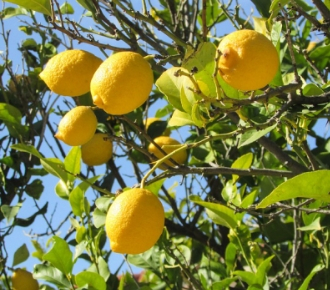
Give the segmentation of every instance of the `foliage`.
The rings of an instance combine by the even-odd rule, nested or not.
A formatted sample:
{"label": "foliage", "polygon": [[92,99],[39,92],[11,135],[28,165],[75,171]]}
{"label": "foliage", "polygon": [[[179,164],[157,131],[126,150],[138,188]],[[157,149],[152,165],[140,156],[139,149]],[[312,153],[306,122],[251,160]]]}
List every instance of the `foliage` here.
{"label": "foliage", "polygon": [[[1,13],[1,36],[4,42],[1,64],[0,102],[1,154],[0,162],[1,234],[0,252],[1,288],[10,289],[12,270],[29,261],[34,265],[33,274],[43,289],[311,289],[329,289],[329,177],[330,152],[329,139],[324,132],[329,117],[330,1],[313,0],[313,6],[308,0],[228,1],[207,0],[197,1],[105,1],[83,0],[71,1],[11,0],[4,2]],[[76,105],[93,105],[90,93],[74,98],[67,98],[53,94],[38,76],[51,57],[69,48],[85,49],[104,59],[115,51],[136,51],[151,63],[156,83],[148,101],[132,113],[112,117],[97,109],[98,132],[107,133],[114,145],[113,158],[101,167],[88,167],[81,163],[81,147],[69,147],[54,138],[59,118]],[[124,256],[127,271],[122,274],[122,265],[115,269],[110,262],[115,253],[110,250],[104,227],[106,213],[116,193],[123,189],[142,185],[159,196],[166,210],[166,220],[163,234],[155,246],[143,254]],[[281,66],[272,82],[264,89],[251,92],[237,91],[225,83],[217,73],[218,45],[222,37],[232,31],[243,28],[257,30],[271,39],[280,56]],[[165,124],[182,144],[159,162],[147,150],[149,144],[165,130]],[[184,150],[190,152],[187,164],[160,170],[159,166],[174,154]],[[29,234],[34,252],[24,243],[16,249],[11,249],[11,237],[21,227]],[[17,49],[13,29],[6,24],[14,19],[20,34],[24,36]],[[145,129],[142,121],[153,115],[163,120]],[[55,196],[46,184],[50,177],[56,180]],[[129,270],[131,264],[144,270],[138,275]],[[68,206],[55,211],[57,201]],[[53,219],[57,213],[63,221],[58,223]],[[23,207],[30,204],[27,217]],[[46,224],[46,228],[39,225],[41,220]]]}

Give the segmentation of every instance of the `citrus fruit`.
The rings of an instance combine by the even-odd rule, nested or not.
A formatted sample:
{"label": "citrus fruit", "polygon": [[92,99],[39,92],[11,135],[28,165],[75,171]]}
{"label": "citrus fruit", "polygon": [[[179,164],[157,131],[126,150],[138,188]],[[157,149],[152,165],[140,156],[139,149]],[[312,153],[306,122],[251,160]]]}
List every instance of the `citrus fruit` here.
{"label": "citrus fruit", "polygon": [[[176,140],[170,137],[166,136],[160,136],[156,138],[155,137],[154,142],[168,154],[179,148],[182,144]],[[171,157],[176,163],[180,164],[184,164],[187,159],[187,150],[183,150],[176,153]],[[148,147],[148,151],[153,154],[159,159],[163,158],[165,155],[152,143],[150,143]],[[169,166],[177,166],[172,161],[168,160],[167,159],[164,163],[168,165]],[[161,165],[159,167],[162,169],[166,169],[166,167]]]}
{"label": "citrus fruit", "polygon": [[107,162],[112,156],[112,148],[113,150],[112,142],[106,133],[96,133],[92,138],[91,140],[81,146],[82,161],[89,166],[95,166],[103,164]]}
{"label": "citrus fruit", "polygon": [[111,249],[115,252],[126,254],[138,254],[146,251],[152,247],[157,241],[161,235],[163,230],[165,220],[164,209],[161,202],[159,200],[151,191],[139,188],[133,188],[122,193],[117,196],[111,205],[107,213],[105,224],[106,232],[110,240]]}
{"label": "citrus fruit", "polygon": [[67,113],[64,116],[60,121],[58,127],[58,131],[54,136],[68,145],[73,146],[78,146],[82,145],[86,143],[94,136],[97,126],[97,119],[91,107],[85,106],[79,106],[72,109]]}
{"label": "citrus fruit", "polygon": [[12,277],[12,286],[14,290],[38,290],[39,288],[39,286],[37,280],[33,278],[33,274],[23,269],[16,269],[13,274]]}
{"label": "citrus fruit", "polygon": [[274,78],[279,66],[279,59],[277,51],[273,44],[267,37],[260,33],[252,30],[238,30],[224,37],[220,43],[218,48],[221,53],[219,64],[219,72],[224,81],[234,88],[244,91],[255,90],[263,88]]}
{"label": "citrus fruit", "polygon": [[99,66],[94,75],[91,81],[91,93],[93,98],[94,104],[109,114],[120,115],[128,113],[134,110],[143,104],[147,99],[152,89],[153,83],[153,73],[149,63],[140,54],[132,52],[119,52],[112,55]]}
{"label": "citrus fruit", "polygon": [[66,96],[79,96],[87,93],[90,89],[90,82],[94,73],[102,62],[102,60],[89,52],[82,50],[74,49],[62,52],[52,57],[47,63],[43,71],[39,75],[41,79],[45,82],[49,89],[58,94]]}
{"label": "citrus fruit", "polygon": [[[159,118],[155,117],[150,117],[144,120],[143,121],[144,127],[145,125],[145,129],[147,132],[149,128],[150,126],[150,125],[156,122],[161,122],[163,121]],[[171,130],[168,128],[167,128],[162,132],[160,132],[161,134],[166,136],[170,135]],[[157,128],[158,130],[158,127]]]}

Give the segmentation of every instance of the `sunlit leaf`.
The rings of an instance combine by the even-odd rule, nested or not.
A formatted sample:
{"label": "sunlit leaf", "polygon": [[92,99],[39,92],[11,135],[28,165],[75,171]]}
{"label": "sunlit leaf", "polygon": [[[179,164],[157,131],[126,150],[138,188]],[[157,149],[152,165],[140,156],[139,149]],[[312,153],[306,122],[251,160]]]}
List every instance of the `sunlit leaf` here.
{"label": "sunlit leaf", "polygon": [[303,198],[312,198],[317,200],[321,200],[330,203],[330,183],[326,181],[330,180],[330,170],[317,170],[319,171],[306,172],[292,178],[281,184],[276,188],[265,198],[258,204],[257,208],[264,208],[270,205],[280,201],[296,198],[298,197]]}
{"label": "sunlit leaf", "polygon": [[189,199],[193,202],[202,206],[206,208],[206,211],[208,215],[212,220],[214,222],[217,224],[225,226],[232,229],[236,228],[237,224],[236,216],[234,211],[226,206],[219,204],[204,201],[198,196],[190,196]]}
{"label": "sunlit leaf", "polygon": [[35,279],[42,280],[52,283],[58,286],[60,287],[58,288],[66,287],[66,289],[70,289],[71,288],[71,284],[65,275],[58,269],[50,265],[40,264],[34,266],[34,268],[33,275]]}
{"label": "sunlit leaf", "polygon": [[82,271],[75,276],[75,280],[78,287],[85,287],[89,289],[89,287],[93,287],[91,288],[101,290],[106,290],[106,286],[105,281],[99,274],[92,272],[86,271]]}
{"label": "sunlit leaf", "polygon": [[29,252],[27,248],[26,244],[24,244],[21,246],[15,251],[13,259],[13,263],[12,265],[13,267],[25,261],[29,258]]}
{"label": "sunlit leaf", "polygon": [[15,206],[10,206],[5,204],[1,206],[1,211],[5,218],[6,218],[8,224],[9,223],[13,220],[13,219],[18,213],[22,205],[21,203],[20,203]]}
{"label": "sunlit leaf", "polygon": [[238,148],[239,146],[239,148],[250,144],[256,141],[270,132],[274,129],[276,128],[277,124],[275,124],[271,126],[264,129],[258,130],[250,130],[242,134],[240,138]]}
{"label": "sunlit leaf", "polygon": [[180,95],[182,84],[183,79],[175,75],[175,74],[179,69],[180,71],[180,67],[173,67],[162,73],[162,75],[156,80],[156,85],[161,92],[166,96],[170,104],[171,104],[177,109],[181,111],[185,111],[184,110],[181,104]]}
{"label": "sunlit leaf", "polygon": [[15,7],[7,7],[1,11],[1,16],[3,19],[7,19],[15,16],[22,15],[29,15],[28,11],[25,9],[21,7],[13,8]]}
{"label": "sunlit leaf", "polygon": [[297,228],[301,231],[318,231],[322,229],[320,222],[320,217],[317,217],[314,221],[309,224],[309,225]]}
{"label": "sunlit leaf", "polygon": [[191,118],[191,114],[186,113],[179,110],[175,110],[170,120],[169,121],[168,125],[172,127],[173,126],[177,126],[179,127],[189,125],[194,125],[194,123]]}
{"label": "sunlit leaf", "polygon": [[51,10],[50,1],[46,0],[4,0],[4,1],[16,4],[23,7],[27,9],[29,9],[51,16]]}
{"label": "sunlit leaf", "polygon": [[68,180],[73,181],[75,178],[74,174],[75,175],[80,173],[81,165],[81,150],[79,146],[73,146],[67,155],[64,160],[64,164],[65,170],[72,174],[68,174]]}
{"label": "sunlit leaf", "polygon": [[[253,155],[252,153],[248,153],[239,157],[239,158],[235,160],[231,166],[231,168],[240,169],[247,169],[251,167],[253,159]],[[234,174],[232,175],[233,181],[234,182],[236,182],[238,180],[239,176]]]}
{"label": "sunlit leaf", "polygon": [[70,274],[72,270],[73,265],[72,258],[72,253],[67,242],[61,238],[57,236],[53,236],[52,239],[52,246],[50,250],[45,254],[43,255],[43,259],[49,262],[56,268],[66,275]]}

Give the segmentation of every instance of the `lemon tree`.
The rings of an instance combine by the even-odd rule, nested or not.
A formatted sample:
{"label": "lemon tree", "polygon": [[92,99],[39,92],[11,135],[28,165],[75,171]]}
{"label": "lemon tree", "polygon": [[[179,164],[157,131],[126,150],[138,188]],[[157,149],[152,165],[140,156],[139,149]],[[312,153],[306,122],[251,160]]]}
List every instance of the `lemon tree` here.
{"label": "lemon tree", "polygon": [[230,1],[45,1],[5,0],[1,9],[2,44],[0,67],[0,235],[0,289],[7,289],[206,289],[329,289],[329,163],[329,30],[330,8],[329,1],[314,0]]}

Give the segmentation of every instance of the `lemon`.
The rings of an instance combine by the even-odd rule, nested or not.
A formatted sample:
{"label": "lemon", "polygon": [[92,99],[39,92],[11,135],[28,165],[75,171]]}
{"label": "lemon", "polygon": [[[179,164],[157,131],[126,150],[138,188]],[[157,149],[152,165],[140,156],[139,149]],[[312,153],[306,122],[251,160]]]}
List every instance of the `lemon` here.
{"label": "lemon", "polygon": [[260,89],[267,85],[275,76],[279,66],[279,57],[276,49],[270,40],[262,34],[252,30],[240,30],[232,33],[223,38],[218,47],[221,54],[219,62],[219,72],[224,81],[234,88],[244,91],[255,90]]}
{"label": "lemon", "polygon": [[[150,117],[144,120],[143,121],[145,128],[145,129],[147,132],[149,127],[152,123],[162,121],[160,118],[155,117]],[[166,128],[163,133],[162,131],[161,134],[166,136],[170,135],[171,130],[168,128]]]}
{"label": "lemon", "polygon": [[112,251],[125,254],[138,254],[146,251],[152,247],[157,241],[161,235],[163,230],[165,219],[164,209],[161,202],[159,200],[153,193],[148,190],[139,188],[133,188],[122,193],[117,196],[109,209],[106,217],[105,226],[107,235],[109,238]]}
{"label": "lemon", "polygon": [[91,93],[93,98],[94,104],[109,114],[120,115],[128,113],[134,110],[143,104],[147,99],[152,89],[153,83],[153,73],[148,61],[143,58],[140,54],[132,52],[119,52],[112,55],[99,66],[94,75],[91,81]]}
{"label": "lemon", "polygon": [[88,142],[94,136],[97,126],[97,119],[91,107],[85,106],[79,106],[72,109],[67,113],[64,116],[60,121],[58,127],[58,131],[54,136],[68,145],[73,146],[79,146],[84,144]]}
{"label": "lemon", "polygon": [[39,288],[39,286],[37,280],[33,278],[33,274],[23,269],[16,269],[13,274],[12,277],[12,286],[14,290],[38,290]]}
{"label": "lemon", "polygon": [[[179,148],[182,144],[176,140],[170,137],[166,136],[160,136],[156,138],[155,137],[154,142],[168,154]],[[179,164],[183,164],[186,162],[187,158],[187,152],[185,149],[174,154],[171,158]],[[153,154],[159,159],[163,158],[165,155],[152,143],[150,143],[148,147],[148,151]],[[176,164],[175,164],[169,160],[165,160],[167,161],[163,162],[169,166],[176,166]],[[166,167],[161,165],[160,166],[161,169],[166,169]]]}
{"label": "lemon", "polygon": [[103,164],[110,160],[112,156],[112,149],[113,151],[112,141],[109,139],[108,134],[102,133],[96,133],[92,138],[91,140],[81,146],[82,161],[89,166],[95,166]]}
{"label": "lemon", "polygon": [[80,96],[90,91],[90,82],[94,73],[102,62],[102,60],[89,52],[82,50],[74,49],[72,50],[68,50],[60,53],[51,58],[47,63],[43,71],[39,75],[41,79],[45,82],[49,89],[58,94],[66,96]]}

